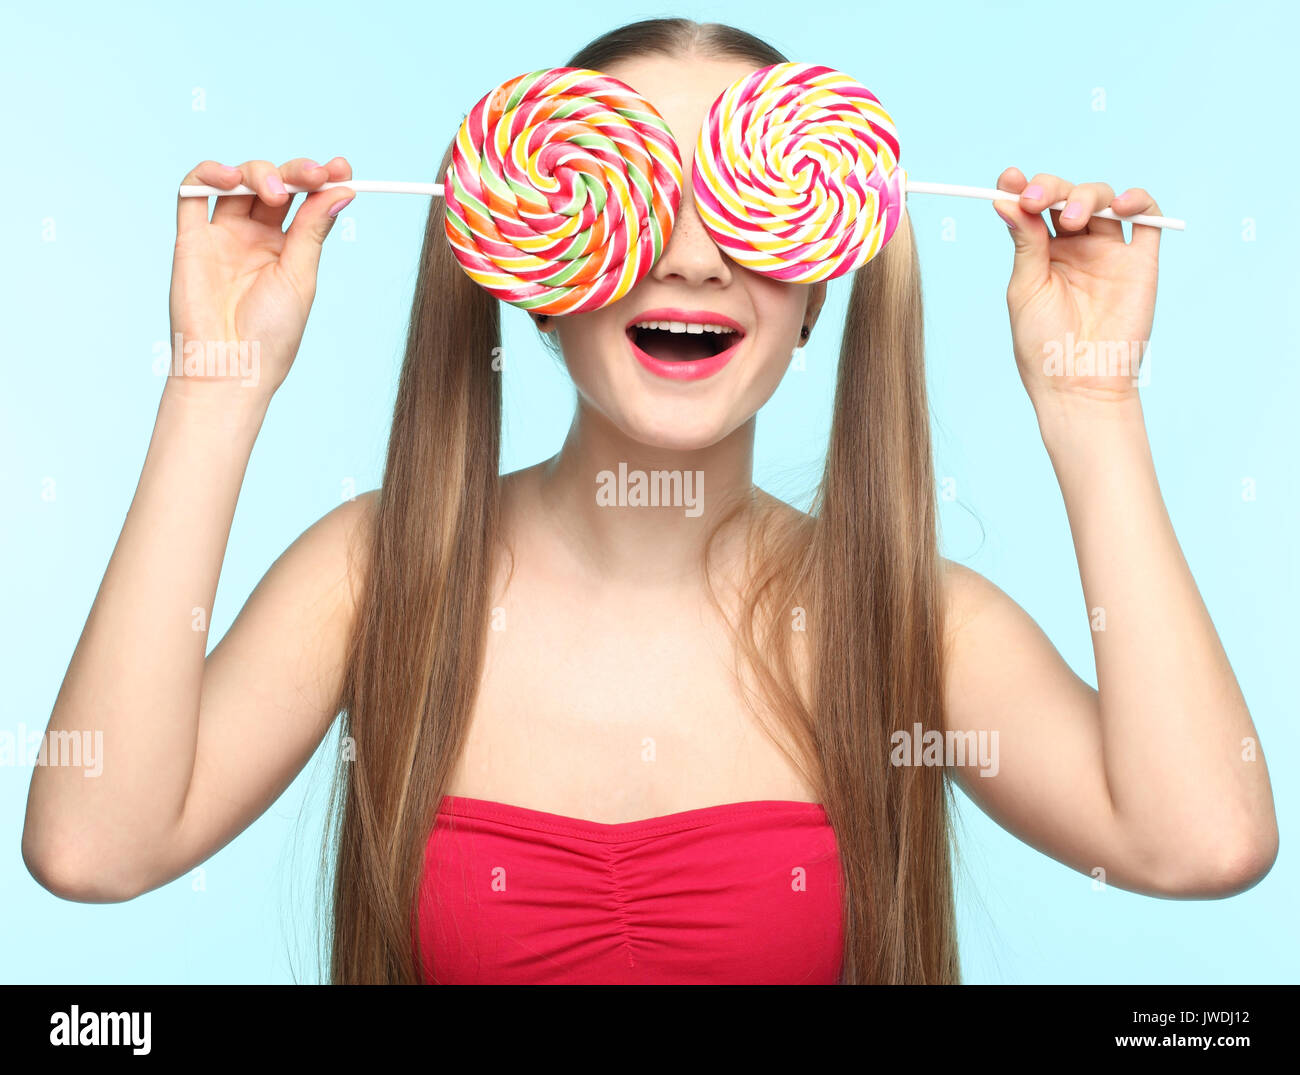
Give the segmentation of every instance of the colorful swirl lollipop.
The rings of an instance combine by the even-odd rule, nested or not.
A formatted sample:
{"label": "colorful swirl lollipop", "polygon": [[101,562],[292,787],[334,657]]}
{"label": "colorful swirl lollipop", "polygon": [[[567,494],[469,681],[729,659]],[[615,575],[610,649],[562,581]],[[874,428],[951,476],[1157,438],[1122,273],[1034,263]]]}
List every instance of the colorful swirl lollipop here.
{"label": "colorful swirl lollipop", "polygon": [[534,312],[552,314],[582,313],[618,300],[650,270],[669,240],[682,193],[682,163],[678,145],[662,116],[624,82],[591,69],[551,67],[518,76],[493,89],[476,104],[460,126],[445,182],[446,234],[455,255],[470,277],[501,299]]}
{"label": "colorful swirl lollipop", "polygon": [[779,62],[734,82],[714,103],[700,130],[693,167],[693,193],[702,221],[720,247],[745,267],[784,281],[809,282],[833,278],[866,264],[889,241],[900,219],[906,191],[906,175],[899,167],[900,144],[891,118],[873,94],[848,75],[822,65]]}

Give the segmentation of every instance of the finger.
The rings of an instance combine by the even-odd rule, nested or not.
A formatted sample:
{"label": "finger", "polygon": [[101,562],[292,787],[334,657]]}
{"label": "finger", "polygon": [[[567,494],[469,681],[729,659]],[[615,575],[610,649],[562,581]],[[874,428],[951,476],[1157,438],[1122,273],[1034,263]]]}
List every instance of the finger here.
{"label": "finger", "polygon": [[[274,189],[277,177],[281,186],[291,183],[295,186],[306,187],[318,187],[323,183],[336,182],[352,178],[352,168],[343,157],[337,157],[323,165],[305,157],[296,157],[275,169],[270,169],[266,177],[266,183]],[[261,198],[257,199],[248,213],[253,220],[271,227],[283,227],[297,195],[290,194],[282,198],[268,200]]]}
{"label": "finger", "polygon": [[1056,234],[1093,234],[1123,241],[1123,228],[1119,221],[1095,218],[1092,214],[1109,206],[1114,196],[1113,188],[1100,181],[1075,185],[1066,196],[1066,205],[1059,213]]}
{"label": "finger", "polygon": [[[308,158],[296,158],[282,165],[276,172],[283,185],[299,186],[312,189],[329,180],[328,168]],[[254,205],[250,212],[251,219],[281,229],[296,195],[291,194],[278,205],[262,203]]]}
{"label": "finger", "polygon": [[[1150,194],[1143,188],[1130,188],[1111,200],[1111,209],[1123,218],[1139,214],[1162,215],[1157,204]],[[1162,228],[1133,222],[1130,246],[1142,250],[1151,256],[1153,260],[1158,258],[1159,243]]]}
{"label": "finger", "polygon": [[1028,185],[1028,181],[1023,172],[1013,166],[1004,170],[999,176],[995,184],[996,189],[1020,192]]}
{"label": "finger", "polygon": [[[243,163],[240,167],[245,185],[257,191],[257,195],[241,195],[219,198],[213,213],[213,221],[251,216],[257,204],[264,201],[274,205],[287,203],[290,199],[281,182],[272,163],[265,160],[251,160]],[[278,183],[281,189],[277,192],[274,186]]]}
{"label": "finger", "polygon": [[[295,157],[266,175],[266,183],[274,191],[274,177],[278,178],[282,186],[317,187],[330,179],[328,170],[309,157]],[[269,227],[283,227],[296,196],[291,194],[286,198],[269,204],[259,198],[247,213],[252,219]]]}
{"label": "finger", "polygon": [[332,182],[346,181],[352,178],[352,171],[349,163],[345,157],[337,156],[322,164],[327,172],[327,181]]}
{"label": "finger", "polygon": [[1026,211],[1023,207],[1023,191],[1020,202],[1011,198],[995,200],[992,205],[1006,224],[1014,246],[1013,266],[1008,286],[1009,302],[1015,294],[1030,294],[1048,280],[1050,269],[1050,242],[1052,237],[1040,212]]}
{"label": "finger", "polygon": [[[1042,213],[1048,206],[1064,199],[1074,185],[1062,178],[1048,173],[1037,173],[1020,193],[1019,207],[1026,212]],[[1059,234],[1059,211],[1049,210],[1049,215],[1052,225],[1053,232]]]}
{"label": "finger", "polygon": [[[278,173],[285,184],[313,189],[327,182],[337,182],[351,178],[351,168],[343,157],[335,157],[332,161],[320,164],[308,158],[298,158],[281,166]],[[296,195],[292,195],[280,206],[254,206],[251,216],[258,221],[281,229]]]}
{"label": "finger", "polygon": [[[341,211],[353,199],[354,191],[346,187],[337,187],[307,195],[287,229],[285,243],[280,255],[280,264],[302,294],[313,294],[323,244]],[[344,160],[337,170],[349,173],[339,180],[350,178],[350,169]]]}
{"label": "finger", "polygon": [[[313,163],[304,158],[299,158],[267,171],[263,177],[266,187],[274,197],[266,200],[260,196],[261,189],[259,185],[259,199],[253,203],[249,214],[251,219],[278,230],[282,228],[297,195],[287,192],[287,184],[304,184],[301,163]],[[311,176],[318,182],[323,182],[323,173],[318,171]]]}
{"label": "finger", "polygon": [[[182,180],[182,185],[206,185],[229,189],[239,184],[242,176],[239,169],[208,160],[200,163]],[[209,223],[207,198],[177,196],[177,234]]]}
{"label": "finger", "polygon": [[281,176],[286,184],[310,188],[315,188],[328,179],[328,167],[309,158],[296,158],[282,165],[279,171]]}

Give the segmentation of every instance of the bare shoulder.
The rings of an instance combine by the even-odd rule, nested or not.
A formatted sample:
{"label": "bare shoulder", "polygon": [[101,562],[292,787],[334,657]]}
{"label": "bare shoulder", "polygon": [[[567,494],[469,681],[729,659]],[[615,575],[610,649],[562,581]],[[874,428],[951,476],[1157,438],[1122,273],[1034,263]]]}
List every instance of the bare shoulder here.
{"label": "bare shoulder", "polygon": [[264,576],[241,619],[252,617],[264,630],[271,627],[273,635],[288,630],[291,625],[308,635],[315,635],[322,657],[328,640],[341,642],[351,629],[352,619],[365,586],[380,491],[375,488],[333,507],[310,525],[284,551]]}
{"label": "bare shoulder", "polygon": [[1022,698],[1035,687],[1041,690],[1040,710],[1068,698],[1078,706],[1090,706],[1096,695],[1069,667],[1033,617],[1016,600],[979,572],[941,557],[944,663],[954,712],[972,716],[982,696],[988,712],[979,717],[985,720],[995,708],[1008,706],[1007,692],[1018,692]]}
{"label": "bare shoulder", "polygon": [[372,532],[379,501],[380,489],[372,489],[345,501],[328,511],[303,532],[302,538],[309,538],[322,552],[325,547],[333,547],[335,553],[341,553],[346,550],[359,551],[358,542],[362,548],[367,545]]}
{"label": "bare shoulder", "polygon": [[380,490],[367,491],[330,509],[304,530],[273,562],[213,657],[228,649],[256,648],[260,651],[295,644],[305,646],[316,658],[325,662],[347,637],[360,596],[364,591]]}
{"label": "bare shoulder", "polygon": [[359,593],[363,581],[378,508],[380,489],[375,489],[357,495],[329,510],[304,530],[300,536],[287,548],[280,558],[297,573],[310,573],[320,580],[335,583],[346,579],[353,594]]}
{"label": "bare shoulder", "polygon": [[956,633],[968,626],[977,616],[993,610],[1019,609],[1019,605],[1006,593],[982,574],[960,563],[940,557],[943,613],[945,629],[948,633]]}
{"label": "bare shoulder", "polygon": [[316,525],[323,527],[328,544],[333,547],[333,554],[343,560],[349,585],[351,604],[355,604],[363,589],[379,506],[380,489],[376,488],[360,494],[348,501],[344,502],[323,517]]}

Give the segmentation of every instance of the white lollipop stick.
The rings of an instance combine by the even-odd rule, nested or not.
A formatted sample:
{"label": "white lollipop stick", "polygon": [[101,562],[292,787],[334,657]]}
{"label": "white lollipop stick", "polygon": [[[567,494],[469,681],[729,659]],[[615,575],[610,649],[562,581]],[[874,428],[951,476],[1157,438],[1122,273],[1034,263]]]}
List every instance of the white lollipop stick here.
{"label": "white lollipop stick", "polygon": [[[443,194],[443,184],[390,181],[351,180],[326,182],[317,187],[307,188],[291,184],[285,184],[286,191],[291,194],[309,193],[341,187],[346,187],[357,192],[384,193],[403,193],[439,196]],[[179,189],[179,197],[196,197],[254,195],[259,192],[243,184],[227,189],[206,185],[182,185]]]}
{"label": "white lollipop stick", "polygon": [[[935,194],[990,200],[1019,200],[1019,194],[998,189],[920,182],[905,177],[906,194]],[[1154,215],[1140,214],[1124,217],[1107,208],[1093,212],[1090,216],[1104,219],[1121,221],[1181,231],[1186,229],[1184,220]],[[1048,208],[1060,210],[1066,206],[1065,200],[1051,204]]]}
{"label": "white lollipop stick", "polygon": [[[359,193],[405,193],[432,196],[443,196],[444,184],[388,181],[353,180],[328,182],[314,188],[306,188],[291,184],[286,184],[286,192],[296,194],[345,187]],[[1019,200],[1019,194],[997,189],[913,181],[904,174],[906,194],[933,194],[993,200]],[[1090,214],[1095,217],[1181,231],[1185,229],[1185,220],[1142,214],[1124,217],[1107,208]],[[182,185],[179,189],[180,197],[197,197],[254,195],[258,193],[255,189],[242,185],[227,189],[204,185]],[[1048,207],[1054,209],[1063,209],[1067,202],[1059,201]]]}

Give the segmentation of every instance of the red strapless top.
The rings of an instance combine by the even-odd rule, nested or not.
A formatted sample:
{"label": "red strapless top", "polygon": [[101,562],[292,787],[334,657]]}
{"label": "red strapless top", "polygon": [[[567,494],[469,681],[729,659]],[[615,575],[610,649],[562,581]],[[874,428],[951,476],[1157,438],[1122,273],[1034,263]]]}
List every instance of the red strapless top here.
{"label": "red strapless top", "polygon": [[841,878],[835,837],[820,803],[777,800],[731,803],[626,823],[604,824],[478,799],[447,796],[428,843],[418,908],[423,950],[417,953],[425,980],[453,984],[834,984],[840,975],[842,951]]}

